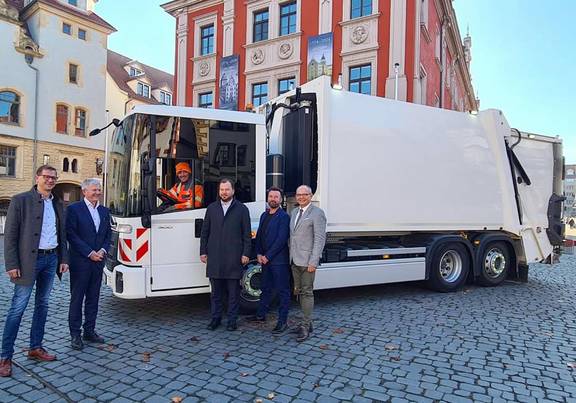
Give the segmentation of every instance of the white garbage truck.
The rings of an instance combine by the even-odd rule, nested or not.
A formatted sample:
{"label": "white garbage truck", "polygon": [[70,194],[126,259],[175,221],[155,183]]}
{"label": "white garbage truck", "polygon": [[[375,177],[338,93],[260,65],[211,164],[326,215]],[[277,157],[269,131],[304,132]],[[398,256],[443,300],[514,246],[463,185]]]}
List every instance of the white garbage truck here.
{"label": "white garbage truck", "polygon": [[[105,267],[106,280],[116,297],[133,299],[159,296],[206,293],[210,290],[204,264],[199,259],[200,232],[207,205],[216,200],[219,178],[228,177],[235,183],[235,197],[249,207],[254,235],[260,214],[266,209],[266,187],[278,186],[285,190],[287,210],[294,208],[296,188],[303,183],[312,187],[313,203],[325,210],[327,220],[327,240],[314,288],[321,289],[422,280],[438,291],[454,291],[468,281],[491,287],[509,278],[527,279],[529,263],[556,263],[563,237],[561,224],[563,159],[561,139],[511,130],[502,112],[493,109],[471,114],[353,93],[332,88],[329,77],[319,77],[259,107],[257,113],[165,106],[137,106],[128,114],[110,138],[107,187],[107,202],[113,215],[113,246]],[[178,182],[174,168],[180,161],[190,164],[193,180],[203,186],[202,205],[176,210],[164,192]],[[248,264],[241,282],[243,303],[249,306],[258,301],[261,269],[255,261]]]}

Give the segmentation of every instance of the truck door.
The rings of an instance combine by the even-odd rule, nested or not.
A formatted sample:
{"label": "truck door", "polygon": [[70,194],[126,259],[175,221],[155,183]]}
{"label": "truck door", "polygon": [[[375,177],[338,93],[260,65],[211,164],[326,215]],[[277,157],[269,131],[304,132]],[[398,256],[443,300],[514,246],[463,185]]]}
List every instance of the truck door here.
{"label": "truck door", "polygon": [[151,265],[150,289],[152,293],[157,292],[177,291],[182,294],[190,293],[194,289],[207,288],[209,283],[205,275],[205,265],[200,262],[199,254],[200,232],[206,205],[203,160],[208,157],[207,141],[209,122],[204,120],[162,116],[156,116],[156,164],[155,168],[156,176],[155,190],[156,194],[156,203],[151,219],[150,249]]}
{"label": "truck door", "polygon": [[549,211],[550,203],[554,203],[556,199],[555,194],[561,194],[561,190],[556,189],[557,166],[558,152],[556,145],[556,139],[540,136],[523,134],[520,142],[514,147],[513,152],[517,160],[513,163],[518,191],[521,212],[523,245],[528,263],[544,261],[552,255],[554,235],[549,233],[548,229],[553,230],[554,223],[550,222]]}

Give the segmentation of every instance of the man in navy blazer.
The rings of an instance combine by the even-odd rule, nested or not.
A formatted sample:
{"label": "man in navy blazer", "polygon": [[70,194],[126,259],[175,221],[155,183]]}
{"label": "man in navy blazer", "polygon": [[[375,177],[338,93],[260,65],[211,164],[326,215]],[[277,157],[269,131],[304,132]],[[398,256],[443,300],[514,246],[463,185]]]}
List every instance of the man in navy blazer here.
{"label": "man in navy blazer", "polygon": [[287,328],[287,322],[290,300],[290,275],[288,242],[290,217],[280,206],[283,197],[281,189],[273,187],[268,190],[267,200],[269,209],[261,215],[259,227],[256,238],[256,247],[257,259],[262,267],[262,292],[257,314],[247,320],[254,322],[265,322],[265,317],[269,309],[274,288],[279,295],[279,311],[277,324],[272,332],[277,335],[283,333]]}
{"label": "man in navy blazer", "polygon": [[[85,179],[81,186],[84,197],[81,201],[71,204],[67,209],[66,224],[67,238],[69,243],[70,263],[70,278],[71,296],[69,312],[69,325],[72,348],[79,350],[83,348],[82,338],[86,341],[96,343],[103,343],[104,339],[96,333],[95,328],[105,255],[109,252],[111,237],[110,214],[107,208],[98,204],[102,193],[100,181],[96,179]],[[81,339],[82,313],[83,304],[85,320],[83,325],[84,333]]]}

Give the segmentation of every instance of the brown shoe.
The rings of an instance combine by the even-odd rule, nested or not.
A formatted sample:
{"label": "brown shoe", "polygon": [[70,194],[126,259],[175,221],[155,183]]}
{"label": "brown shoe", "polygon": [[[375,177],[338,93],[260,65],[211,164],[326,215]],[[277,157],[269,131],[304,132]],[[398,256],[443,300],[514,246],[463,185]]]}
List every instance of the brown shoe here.
{"label": "brown shoe", "polygon": [[49,354],[45,349],[41,348],[35,348],[37,349],[30,350],[28,353],[28,358],[31,359],[39,361],[52,361],[56,360],[56,356],[54,355]]}
{"label": "brown shoe", "polygon": [[0,359],[0,377],[10,377],[12,372],[12,360],[10,359]]}

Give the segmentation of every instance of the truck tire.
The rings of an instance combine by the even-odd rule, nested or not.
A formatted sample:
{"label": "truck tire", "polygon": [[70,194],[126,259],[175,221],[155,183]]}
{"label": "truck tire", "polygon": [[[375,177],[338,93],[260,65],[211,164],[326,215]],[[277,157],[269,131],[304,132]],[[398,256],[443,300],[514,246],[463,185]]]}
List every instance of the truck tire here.
{"label": "truck tire", "polygon": [[466,246],[459,242],[447,242],[436,249],[432,258],[429,275],[428,284],[432,289],[442,292],[451,292],[460,288],[465,282],[468,276],[471,264],[471,260]]}
{"label": "truck tire", "polygon": [[244,313],[252,313],[256,311],[260,299],[261,291],[261,279],[262,267],[255,260],[246,265],[246,269],[240,281],[241,288],[240,295],[240,310]]}
{"label": "truck tire", "polygon": [[505,242],[494,242],[487,245],[482,254],[480,262],[481,268],[477,281],[478,284],[484,286],[495,286],[500,284],[506,279],[511,262],[510,251]]}

